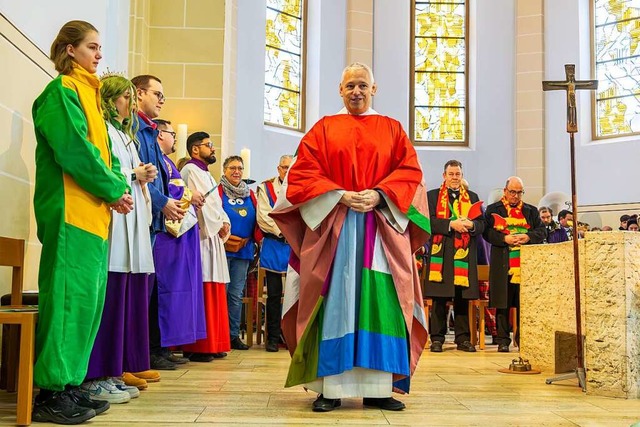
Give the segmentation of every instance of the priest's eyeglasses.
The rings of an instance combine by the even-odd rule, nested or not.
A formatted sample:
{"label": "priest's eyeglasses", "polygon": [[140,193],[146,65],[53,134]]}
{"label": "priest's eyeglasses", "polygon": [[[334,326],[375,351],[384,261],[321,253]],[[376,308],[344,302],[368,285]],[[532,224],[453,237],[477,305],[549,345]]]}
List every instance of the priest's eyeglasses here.
{"label": "priest's eyeglasses", "polygon": [[518,196],[520,197],[525,194],[525,190],[519,191],[507,189],[507,192],[512,196]]}
{"label": "priest's eyeglasses", "polygon": [[176,132],[172,131],[170,131],[159,129],[159,132],[162,132],[170,134],[175,140],[176,137]]}
{"label": "priest's eyeglasses", "polygon": [[140,89],[142,90],[152,92],[158,99],[159,103],[167,99],[166,98],[164,94],[162,92],[154,90],[143,88]]}
{"label": "priest's eyeglasses", "polygon": [[196,144],[193,146],[205,146],[209,148],[209,149],[213,149],[214,146],[212,142],[207,142],[209,143]]}

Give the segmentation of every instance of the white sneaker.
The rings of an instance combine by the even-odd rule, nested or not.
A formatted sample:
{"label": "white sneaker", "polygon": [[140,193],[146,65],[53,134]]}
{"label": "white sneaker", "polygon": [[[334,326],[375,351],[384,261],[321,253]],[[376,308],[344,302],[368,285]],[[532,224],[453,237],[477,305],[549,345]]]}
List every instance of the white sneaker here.
{"label": "white sneaker", "polygon": [[140,393],[139,389],[136,387],[126,385],[120,378],[116,377],[112,377],[107,380],[107,381],[113,384],[119,390],[127,392],[130,396],[131,398],[135,398],[139,397]]}
{"label": "white sneaker", "polygon": [[97,400],[106,401],[114,404],[127,403],[131,398],[128,392],[120,390],[112,383],[106,380],[94,380],[86,382],[81,385],[82,388],[89,393],[89,397],[93,400]]}

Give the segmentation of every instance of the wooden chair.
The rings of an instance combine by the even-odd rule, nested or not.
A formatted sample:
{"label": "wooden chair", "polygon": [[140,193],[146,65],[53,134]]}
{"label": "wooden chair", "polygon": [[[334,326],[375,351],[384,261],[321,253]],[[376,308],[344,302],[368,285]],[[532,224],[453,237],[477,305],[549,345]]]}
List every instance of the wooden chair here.
{"label": "wooden chair", "polygon": [[[469,301],[469,318],[471,338],[471,343],[474,345],[478,345],[481,350],[485,350],[485,310],[488,306],[488,300],[478,299]],[[478,282],[489,282],[489,265],[477,265]]]}
{"label": "wooden chair", "polygon": [[[262,342],[263,339],[266,344],[267,340],[266,313],[267,292],[266,283],[266,269],[259,267],[258,272],[258,290],[259,296],[257,301],[256,320],[256,342],[259,346]],[[282,273],[283,289],[284,291],[284,281],[287,273]]]}
{"label": "wooden chair", "polygon": [[253,344],[253,340],[254,328],[253,322],[254,316],[254,299],[251,297],[243,297],[242,301],[244,305],[245,318],[246,322],[246,330],[247,334],[246,343],[250,348]]}
{"label": "wooden chair", "polygon": [[[0,323],[12,325],[10,330],[9,347],[1,350],[8,356],[2,359],[7,362],[3,366],[7,390],[12,391],[15,387],[15,374],[17,370],[17,425],[31,425],[31,420],[33,385],[33,369],[35,342],[35,329],[37,318],[37,310],[27,312],[28,308],[22,305],[23,271],[24,264],[25,244],[24,240],[20,240],[0,237],[0,266],[8,266],[13,268],[12,277],[11,306],[0,308]],[[12,344],[14,333],[16,339]]]}

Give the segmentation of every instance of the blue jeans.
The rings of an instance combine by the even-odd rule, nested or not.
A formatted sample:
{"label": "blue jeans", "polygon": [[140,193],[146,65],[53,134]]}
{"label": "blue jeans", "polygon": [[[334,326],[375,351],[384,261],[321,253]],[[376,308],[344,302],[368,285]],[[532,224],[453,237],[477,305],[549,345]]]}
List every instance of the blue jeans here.
{"label": "blue jeans", "polygon": [[242,308],[242,300],[246,283],[248,268],[250,264],[250,260],[228,257],[227,260],[230,278],[230,282],[226,284],[227,292],[227,298],[229,321],[230,336],[232,339],[239,336],[239,331]]}

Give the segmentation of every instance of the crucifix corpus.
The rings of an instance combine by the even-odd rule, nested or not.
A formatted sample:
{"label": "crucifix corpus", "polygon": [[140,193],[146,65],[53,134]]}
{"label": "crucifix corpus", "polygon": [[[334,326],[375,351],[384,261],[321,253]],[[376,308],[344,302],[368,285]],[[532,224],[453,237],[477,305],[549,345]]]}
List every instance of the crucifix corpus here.
{"label": "crucifix corpus", "polygon": [[574,134],[578,132],[577,119],[576,90],[595,90],[598,86],[598,80],[589,80],[575,81],[575,64],[565,64],[566,81],[542,81],[543,91],[565,90],[567,94],[567,131],[570,135],[571,180],[572,204],[574,223],[572,228],[573,244],[574,270],[576,317],[577,368],[575,372],[546,380],[547,384],[558,381],[577,377],[579,385],[586,392],[586,377],[584,363],[584,347],[582,331],[580,289],[579,259],[578,244],[578,226],[576,183],[575,152],[575,143]]}

